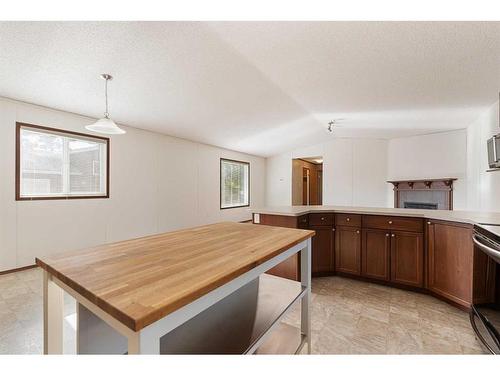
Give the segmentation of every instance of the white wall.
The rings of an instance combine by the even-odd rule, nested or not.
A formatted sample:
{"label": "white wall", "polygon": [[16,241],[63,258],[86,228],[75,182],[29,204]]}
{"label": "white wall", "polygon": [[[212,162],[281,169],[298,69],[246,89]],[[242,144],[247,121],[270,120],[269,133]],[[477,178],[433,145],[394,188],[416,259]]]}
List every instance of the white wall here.
{"label": "white wall", "polygon": [[469,210],[492,211],[500,212],[500,171],[490,172],[485,172],[488,168],[487,143],[487,139],[496,134],[500,133],[499,120],[499,103],[496,102],[472,124],[467,129],[467,183],[468,195],[467,204]]}
{"label": "white wall", "polygon": [[291,153],[287,153],[271,157],[266,159],[266,206],[284,206],[291,205],[292,201],[292,158]]}
{"label": "white wall", "polygon": [[[459,178],[454,183],[454,209],[463,210],[467,208],[467,134],[466,129],[418,136],[391,139],[388,144],[388,180],[398,180],[453,177]],[[393,197],[392,188],[388,194]]]}
{"label": "white wall", "polygon": [[84,126],[92,122],[90,118],[0,98],[0,271],[34,263],[34,257],[79,248],[223,220],[239,221],[252,218],[248,208],[219,210],[219,158],[224,157],[251,162],[251,179],[250,198],[252,207],[264,205],[265,189],[265,159],[137,129],[124,127],[127,131],[127,135],[110,137],[110,199],[32,201],[15,201],[15,121],[24,122],[83,132]]}
{"label": "white wall", "polygon": [[357,139],[335,138],[330,141],[271,157],[267,159],[267,177],[266,204],[270,206],[291,205],[291,188],[292,158],[298,158],[323,156],[323,205],[345,205],[383,207],[387,206],[386,182],[387,168],[387,141],[372,139]]}

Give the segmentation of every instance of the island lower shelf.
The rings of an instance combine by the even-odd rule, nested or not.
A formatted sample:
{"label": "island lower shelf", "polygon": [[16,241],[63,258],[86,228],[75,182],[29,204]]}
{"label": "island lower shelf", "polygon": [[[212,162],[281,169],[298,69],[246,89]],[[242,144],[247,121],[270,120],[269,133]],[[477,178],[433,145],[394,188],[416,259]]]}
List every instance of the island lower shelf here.
{"label": "island lower shelf", "polygon": [[[271,275],[263,274],[257,278],[167,334],[160,339],[160,354],[294,354],[300,352],[306,340],[299,327],[281,322],[285,315],[293,308],[299,308],[302,298],[308,290],[298,282]],[[81,305],[78,310],[79,331],[78,340],[78,352],[84,354],[93,354],[104,353],[103,348],[107,354],[127,352],[127,340]]]}

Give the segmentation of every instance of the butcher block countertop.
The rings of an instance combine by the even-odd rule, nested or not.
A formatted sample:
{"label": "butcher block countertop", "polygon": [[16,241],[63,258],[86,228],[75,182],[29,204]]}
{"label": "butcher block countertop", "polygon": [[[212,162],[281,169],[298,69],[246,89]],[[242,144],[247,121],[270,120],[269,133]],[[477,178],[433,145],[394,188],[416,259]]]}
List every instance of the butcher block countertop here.
{"label": "butcher block countertop", "polygon": [[324,213],[328,212],[335,213],[344,213],[374,215],[388,215],[412,217],[458,222],[472,224],[481,224],[500,225],[500,212],[486,212],[451,210],[431,210],[415,209],[393,208],[362,207],[346,206],[277,206],[275,207],[265,207],[250,210],[252,213],[261,214],[292,216],[298,216],[311,213]]}
{"label": "butcher block countertop", "polygon": [[225,222],[119,242],[42,258],[36,258],[36,264],[134,331],[139,330],[250,270],[314,235],[314,231]]}

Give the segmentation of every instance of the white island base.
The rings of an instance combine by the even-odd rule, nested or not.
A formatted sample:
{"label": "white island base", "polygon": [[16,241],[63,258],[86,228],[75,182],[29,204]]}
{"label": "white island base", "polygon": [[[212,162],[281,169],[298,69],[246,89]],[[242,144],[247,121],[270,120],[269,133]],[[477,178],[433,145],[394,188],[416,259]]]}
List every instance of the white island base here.
{"label": "white island base", "polygon": [[[308,354],[311,350],[311,328],[310,321],[311,261],[310,238],[298,244],[269,260],[137,332],[122,324],[58,279],[44,271],[45,326],[44,331],[45,353],[62,353],[62,288],[77,300],[77,321],[76,346],[78,354],[283,354],[299,354],[306,343]],[[265,272],[297,252],[301,254],[301,281],[299,282],[265,274]],[[285,315],[300,304],[300,322],[295,326],[281,322]]]}

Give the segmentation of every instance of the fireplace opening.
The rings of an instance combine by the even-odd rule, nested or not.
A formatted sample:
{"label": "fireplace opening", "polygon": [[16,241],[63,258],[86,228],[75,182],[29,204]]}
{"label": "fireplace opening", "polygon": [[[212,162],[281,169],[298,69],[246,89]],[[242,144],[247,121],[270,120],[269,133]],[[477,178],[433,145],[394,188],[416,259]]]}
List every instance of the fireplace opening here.
{"label": "fireplace opening", "polygon": [[411,180],[388,181],[394,186],[394,208],[422,209],[445,210],[453,210],[453,183],[457,178],[443,178],[441,179]]}
{"label": "fireplace opening", "polygon": [[438,204],[436,203],[431,203],[411,202],[404,202],[404,208],[415,209],[432,209],[437,210],[438,208]]}

